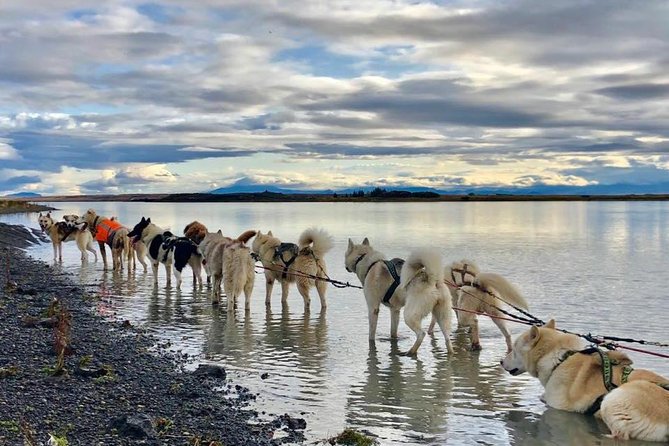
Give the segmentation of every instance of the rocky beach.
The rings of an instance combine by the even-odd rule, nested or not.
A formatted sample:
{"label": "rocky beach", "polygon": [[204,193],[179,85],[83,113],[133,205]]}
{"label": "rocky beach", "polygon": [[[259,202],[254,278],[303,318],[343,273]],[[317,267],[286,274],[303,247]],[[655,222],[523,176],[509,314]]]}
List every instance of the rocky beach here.
{"label": "rocky beach", "polygon": [[185,371],[190,358],[162,349],[151,335],[128,323],[105,320],[95,312],[96,297],[48,264],[31,258],[21,249],[40,241],[40,232],[0,223],[0,428],[0,445],[123,445],[134,444],[169,445],[271,445],[302,443],[305,420],[286,415],[260,413],[248,404],[256,397],[246,389],[229,381],[223,366],[199,365],[195,371]]}

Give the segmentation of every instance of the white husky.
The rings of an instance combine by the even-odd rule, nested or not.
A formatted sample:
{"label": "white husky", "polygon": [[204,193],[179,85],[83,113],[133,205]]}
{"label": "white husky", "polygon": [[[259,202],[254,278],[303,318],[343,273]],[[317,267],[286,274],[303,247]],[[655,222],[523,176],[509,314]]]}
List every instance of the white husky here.
{"label": "white husky", "polygon": [[349,238],[348,245],[345,255],[345,267],[347,271],[355,273],[361,282],[368,309],[369,333],[369,340],[374,341],[378,322],[379,311],[381,304],[389,307],[391,314],[391,338],[395,340],[398,336],[398,328],[401,308],[405,305],[406,293],[404,289],[399,288],[399,272],[401,268],[400,262],[386,261],[383,253],[375,250],[370,243],[367,237],[360,244],[356,244]]}
{"label": "white husky", "polygon": [[402,268],[401,273],[400,287],[406,290],[406,304],[404,308],[404,322],[416,333],[416,341],[406,354],[412,356],[416,354],[426,334],[422,327],[422,319],[430,313],[434,316],[444,336],[449,354],[454,351],[450,340],[452,303],[451,296],[444,283],[443,269],[440,255],[436,250],[424,249],[412,253]]}
{"label": "white husky", "polygon": [[[460,313],[457,309],[459,305],[460,296],[458,292],[463,285],[472,284],[476,276],[479,272],[478,266],[473,262],[466,259],[453,262],[444,268],[444,281],[451,295],[453,304],[458,322],[458,327],[461,327],[460,318]],[[433,317],[428,330],[428,334],[432,335],[437,321]]]}

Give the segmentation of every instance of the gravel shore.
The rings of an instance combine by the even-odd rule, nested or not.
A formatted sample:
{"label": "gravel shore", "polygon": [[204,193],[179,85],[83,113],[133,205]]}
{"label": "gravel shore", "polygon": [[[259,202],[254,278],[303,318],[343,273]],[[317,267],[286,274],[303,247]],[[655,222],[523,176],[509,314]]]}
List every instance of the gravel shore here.
{"label": "gravel shore", "polygon": [[304,420],[286,415],[269,417],[252,410],[248,403],[256,397],[243,387],[232,384],[221,367],[201,366],[194,372],[183,371],[188,358],[168,353],[156,347],[156,339],[141,330],[124,323],[106,321],[96,314],[94,308],[96,296],[88,294],[65,275],[44,263],[30,258],[20,248],[37,242],[36,234],[22,227],[0,224],[0,408],[0,445],[32,445],[49,444],[50,437],[66,439],[69,445],[260,445],[301,444],[304,440],[302,432],[306,425]]}

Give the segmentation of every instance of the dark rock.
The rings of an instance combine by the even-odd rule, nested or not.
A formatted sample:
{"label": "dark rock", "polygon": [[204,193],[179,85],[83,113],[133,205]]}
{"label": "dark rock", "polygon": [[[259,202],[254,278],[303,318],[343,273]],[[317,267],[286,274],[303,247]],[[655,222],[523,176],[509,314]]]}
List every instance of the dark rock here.
{"label": "dark rock", "polygon": [[260,376],[262,380],[264,380],[268,378],[269,378],[269,373],[265,372],[266,373],[261,374],[261,376]]}
{"label": "dark rock", "polygon": [[198,376],[205,376],[212,377],[218,379],[226,379],[227,375],[224,367],[210,364],[200,364],[197,369],[193,373],[193,375]]}
{"label": "dark rock", "polygon": [[156,438],[157,435],[154,429],[151,418],[149,416],[142,414],[138,414],[136,415],[126,415],[118,417],[112,420],[110,427],[118,432],[119,435],[136,439],[151,439]]}
{"label": "dark rock", "polygon": [[56,326],[57,322],[57,318],[56,317],[52,317],[50,318],[46,318],[39,320],[38,325],[45,328],[52,328]]}

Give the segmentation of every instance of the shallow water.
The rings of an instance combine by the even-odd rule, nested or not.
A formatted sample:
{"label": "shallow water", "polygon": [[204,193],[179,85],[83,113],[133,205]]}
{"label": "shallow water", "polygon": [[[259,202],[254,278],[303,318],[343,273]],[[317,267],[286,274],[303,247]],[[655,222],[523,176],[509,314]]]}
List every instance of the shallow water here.
{"label": "shallow water", "polygon": [[[262,274],[257,277],[250,314],[238,310],[234,321],[228,320],[224,305],[217,311],[210,306],[206,291],[194,291],[188,272],[182,290],[166,289],[162,266],[158,288],[154,288],[151,273],[103,273],[101,261],[81,266],[76,245],[67,243],[61,268],[102,295],[97,308],[103,315],[143,325],[177,349],[225,366],[235,381],[259,392],[258,407],[273,413],[303,414],[308,422],[307,434],[314,439],[334,434],[348,425],[378,434],[382,444],[517,445],[614,445],[602,435],[607,428],[589,417],[548,409],[539,400],[541,385],[529,376],[510,377],[498,364],[505,353],[504,340],[488,318],[480,318],[483,352],[469,352],[467,335],[454,333],[456,354],[449,359],[441,335],[426,339],[416,359],[397,356],[413,343],[413,333],[401,322],[399,343],[389,342],[389,312],[382,307],[375,348],[367,343],[367,309],[361,290],[328,288],[328,312],[322,313],[314,291],[311,313],[305,314],[301,297],[293,286],[287,309],[280,306],[280,286],[275,285],[272,311],[265,310]],[[130,227],[143,216],[177,233],[194,218],[231,236],[249,229],[271,230],[285,241],[295,241],[302,230],[316,224],[333,234],[336,246],[326,257],[330,277],[357,284],[357,278],[344,270],[343,256],[349,236],[358,242],[367,235],[375,247],[390,256],[406,257],[413,247],[432,246],[441,248],[445,262],[465,257],[475,260],[483,270],[501,273],[519,287],[528,300],[533,313],[545,319],[554,316],[562,327],[578,331],[638,337],[666,342],[666,284],[669,278],[669,202],[567,202],[489,203],[160,203],[59,203],[55,216],[83,212],[91,206],[104,215],[115,215]],[[669,361],[631,352],[636,364],[669,375]],[[36,215],[0,216],[0,220],[37,227]],[[33,256],[52,262],[51,244],[31,249]],[[514,336],[526,327],[509,324]]]}

